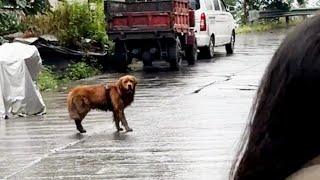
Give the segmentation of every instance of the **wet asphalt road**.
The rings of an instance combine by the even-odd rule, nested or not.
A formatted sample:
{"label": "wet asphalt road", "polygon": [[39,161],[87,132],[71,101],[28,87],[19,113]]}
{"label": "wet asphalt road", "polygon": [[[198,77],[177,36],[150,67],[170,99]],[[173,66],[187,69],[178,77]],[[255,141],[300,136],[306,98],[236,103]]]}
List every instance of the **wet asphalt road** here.
{"label": "wet asphalt road", "polygon": [[[181,72],[169,72],[164,69],[156,72],[149,72],[137,71],[130,73],[137,77],[139,81],[135,102],[126,111],[126,115],[133,132],[127,133],[117,133],[111,117],[111,113],[93,111],[88,115],[83,123],[87,133],[82,135],[78,134],[72,121],[69,121],[65,102],[67,90],[60,92],[43,93],[48,110],[47,115],[42,116],[4,120],[0,118],[0,179],[178,179],[206,179],[225,180],[240,136],[247,119],[252,100],[263,72],[272,55],[284,36],[284,32],[278,33],[253,34],[238,36],[235,55],[226,56],[224,48],[218,48],[216,57],[211,60],[201,60],[194,66],[185,66]],[[114,73],[88,79],[78,82],[84,84],[111,81],[122,75]]]}

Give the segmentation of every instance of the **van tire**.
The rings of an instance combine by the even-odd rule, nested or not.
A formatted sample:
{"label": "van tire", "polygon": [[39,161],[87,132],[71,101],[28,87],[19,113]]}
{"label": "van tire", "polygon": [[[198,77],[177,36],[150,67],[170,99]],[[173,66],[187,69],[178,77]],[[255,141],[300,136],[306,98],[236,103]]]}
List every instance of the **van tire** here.
{"label": "van tire", "polygon": [[235,34],[233,30],[230,40],[230,43],[225,45],[225,47],[227,54],[233,54],[234,53],[235,41]]}
{"label": "van tire", "polygon": [[214,57],[215,41],[214,37],[212,36],[211,35],[210,41],[208,46],[200,48],[200,56],[203,58],[208,59],[212,59]]}

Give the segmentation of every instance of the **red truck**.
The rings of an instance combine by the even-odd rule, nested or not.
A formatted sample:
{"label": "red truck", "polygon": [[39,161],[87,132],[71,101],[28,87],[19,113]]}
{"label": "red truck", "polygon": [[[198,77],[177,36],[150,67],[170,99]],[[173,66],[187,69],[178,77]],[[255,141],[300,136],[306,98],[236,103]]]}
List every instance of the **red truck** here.
{"label": "red truck", "polygon": [[136,58],[143,61],[144,66],[152,66],[152,62],[155,60],[164,60],[170,64],[170,69],[175,70],[180,70],[182,59],[186,59],[189,65],[193,65],[197,59],[198,49],[194,31],[195,21],[194,10],[192,10],[189,0],[105,0],[105,11],[107,18],[107,33],[109,37],[115,44],[113,58],[117,64],[120,70],[127,70],[127,66],[131,63],[133,58]]}

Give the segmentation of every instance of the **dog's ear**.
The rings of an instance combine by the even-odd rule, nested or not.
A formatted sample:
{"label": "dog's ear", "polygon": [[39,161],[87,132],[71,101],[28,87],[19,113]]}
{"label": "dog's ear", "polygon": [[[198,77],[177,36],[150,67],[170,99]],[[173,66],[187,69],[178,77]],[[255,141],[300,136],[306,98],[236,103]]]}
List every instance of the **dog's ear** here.
{"label": "dog's ear", "polygon": [[106,90],[110,90],[110,85],[104,85]]}
{"label": "dog's ear", "polygon": [[119,78],[119,79],[116,84],[117,86],[120,90],[124,88],[123,85],[123,77]]}
{"label": "dog's ear", "polygon": [[136,78],[136,77],[133,76],[134,86],[136,86],[138,82]]}

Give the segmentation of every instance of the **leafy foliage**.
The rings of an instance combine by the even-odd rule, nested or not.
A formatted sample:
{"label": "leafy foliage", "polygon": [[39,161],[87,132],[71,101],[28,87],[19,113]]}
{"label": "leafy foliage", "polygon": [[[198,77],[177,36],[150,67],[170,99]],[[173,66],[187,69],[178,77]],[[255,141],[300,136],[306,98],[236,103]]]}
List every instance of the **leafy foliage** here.
{"label": "leafy foliage", "polygon": [[0,7],[3,7],[8,6],[12,8],[17,10],[21,10],[27,15],[41,13],[43,13],[49,10],[51,6],[50,5],[49,0],[1,0],[0,3]]}
{"label": "leafy foliage", "polygon": [[104,49],[104,45],[110,45],[106,33],[106,28],[105,17],[103,7],[103,2],[100,0],[97,5],[95,10],[91,10],[89,4],[86,2],[62,2],[52,13],[48,13],[44,15],[38,16],[28,16],[23,19],[24,24],[28,25],[27,29],[31,30],[35,34],[44,34],[48,33],[53,34],[57,36],[61,44],[74,48],[78,49],[91,50],[95,51],[97,49],[90,49],[94,47],[98,49]]}
{"label": "leafy foliage", "polygon": [[[251,24],[245,25],[243,25],[236,29],[236,33],[238,34],[256,32],[262,32],[271,31],[275,29],[287,28],[287,25],[284,18],[277,21],[265,21],[267,20],[255,22]],[[302,22],[303,20],[303,18],[297,18],[293,20],[292,20],[290,24],[290,26],[295,26]]]}
{"label": "leafy foliage", "polygon": [[96,75],[100,74],[102,73],[101,69],[95,61],[95,60],[82,59],[80,62],[73,62],[64,70],[62,72],[57,70],[55,66],[44,66],[38,77],[37,83],[41,91],[43,91],[52,90],[57,88],[70,82],[70,81],[74,81],[90,77]]}
{"label": "leafy foliage", "polygon": [[23,28],[19,21],[19,18],[17,14],[13,12],[9,12],[5,13],[0,13],[0,35],[7,33],[14,32],[16,32],[22,29]]}
{"label": "leafy foliage", "polygon": [[[236,18],[240,18],[241,19],[241,23],[246,24],[248,17],[249,13],[249,10],[288,10],[290,9],[292,4],[295,0],[224,0],[227,4],[234,5],[234,4],[238,6],[237,11]],[[296,0],[301,7],[302,7],[306,4],[308,0]]]}
{"label": "leafy foliage", "polygon": [[103,10],[103,4],[97,6],[97,9],[94,11],[92,11],[87,3],[81,3],[75,2],[71,3],[65,2],[54,12],[54,17],[53,22],[58,26],[60,30],[57,35],[65,44],[76,44],[76,42],[81,42],[81,39],[86,39],[87,38],[91,39],[97,43],[105,44],[107,41],[106,37],[105,24],[105,18]]}
{"label": "leafy foliage", "polygon": [[58,87],[59,80],[58,79],[58,75],[55,74],[53,68],[55,67],[48,66],[44,66],[44,67],[40,73],[38,77],[37,83],[41,91],[47,90],[54,89]]}
{"label": "leafy foliage", "polygon": [[22,26],[19,19],[21,14],[26,15],[28,15],[42,13],[46,12],[51,9],[50,8],[50,4],[48,0],[0,0],[0,8],[3,9],[0,13],[0,34],[4,34],[14,32],[16,32],[22,29]]}
{"label": "leafy foliage", "polygon": [[225,4],[228,5],[235,6],[237,3],[237,1],[235,0],[224,0]]}
{"label": "leafy foliage", "polygon": [[72,64],[70,64],[68,68],[66,70],[64,77],[65,79],[73,81],[78,80],[89,77],[100,74],[101,72],[98,68],[94,67],[83,61],[84,62],[79,62]]}

